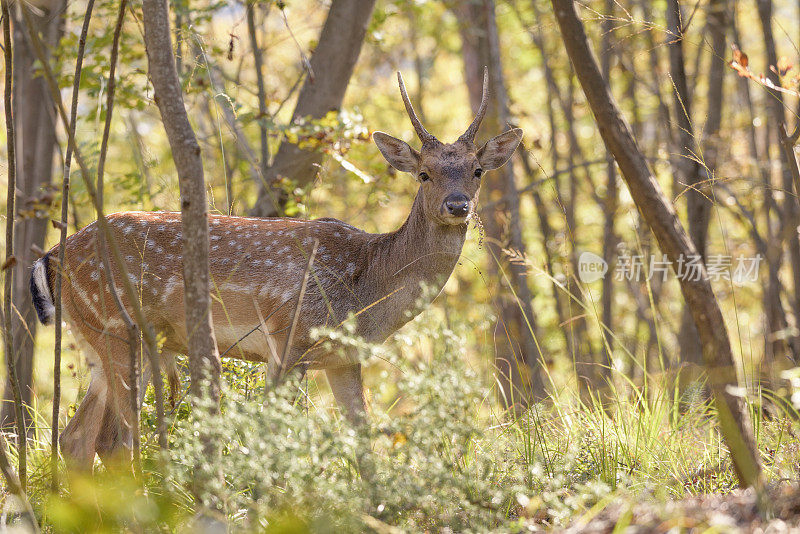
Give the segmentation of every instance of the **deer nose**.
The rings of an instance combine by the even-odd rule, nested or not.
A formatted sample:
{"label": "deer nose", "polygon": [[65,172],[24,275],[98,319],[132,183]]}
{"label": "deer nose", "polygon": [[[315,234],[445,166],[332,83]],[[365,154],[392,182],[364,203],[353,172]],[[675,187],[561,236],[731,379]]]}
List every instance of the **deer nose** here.
{"label": "deer nose", "polygon": [[452,194],[447,197],[444,203],[445,207],[450,214],[454,216],[466,216],[469,212],[469,198],[463,194]]}

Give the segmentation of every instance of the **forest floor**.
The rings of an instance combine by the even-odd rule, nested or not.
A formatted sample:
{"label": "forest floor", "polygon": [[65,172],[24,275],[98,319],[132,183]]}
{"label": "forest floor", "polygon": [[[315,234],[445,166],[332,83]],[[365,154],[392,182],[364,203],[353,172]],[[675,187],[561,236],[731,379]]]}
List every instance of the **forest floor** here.
{"label": "forest floor", "polygon": [[750,490],[736,490],[728,494],[716,494],[695,496],[659,504],[649,500],[638,500],[634,502],[622,502],[616,501],[593,514],[587,514],[569,527],[560,531],[566,533],[614,533],[618,532],[635,533],[698,532],[751,533],[800,533],[800,486],[783,484],[770,490],[766,499],[772,513],[768,515],[759,514],[755,493]]}

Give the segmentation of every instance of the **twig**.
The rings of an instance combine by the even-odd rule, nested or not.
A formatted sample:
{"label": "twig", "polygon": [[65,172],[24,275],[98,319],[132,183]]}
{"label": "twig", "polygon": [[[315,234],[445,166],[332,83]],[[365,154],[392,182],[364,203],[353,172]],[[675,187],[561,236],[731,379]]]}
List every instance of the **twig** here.
{"label": "twig", "polygon": [[276,386],[282,377],[299,320],[302,303],[305,293],[309,277],[317,251],[319,243],[318,239],[315,238],[305,271],[292,321],[286,340],[282,357],[277,372],[273,378],[273,382]]}
{"label": "twig", "polygon": [[[256,331],[263,325],[265,326],[268,319],[290,301],[286,300],[265,318],[261,319],[261,311],[257,308],[260,320],[259,324],[254,327],[221,353],[220,354],[220,358],[224,357],[228,353]],[[264,332],[265,336],[270,336],[281,332],[290,327],[287,327],[283,329],[271,332]]]}
{"label": "twig", "polygon": [[303,50],[289,24],[287,16],[284,7],[279,6],[283,21],[286,28],[293,40],[301,57],[301,60],[304,70],[306,70],[312,82],[316,78],[309,59]]}
{"label": "twig", "polygon": [[261,156],[260,166],[262,174],[266,174],[267,168],[269,161],[268,132],[264,121],[267,115],[265,88],[263,73],[263,59],[262,52],[257,40],[255,21],[255,5],[253,1],[248,1],[246,6],[247,14],[247,24],[254,62],[258,92],[258,100],[259,114],[257,122],[259,127]]}
{"label": "twig", "polygon": [[[58,491],[58,473],[57,469],[59,426],[58,420],[60,408],[61,382],[62,307],[62,279],[64,267],[66,240],[68,229],[68,215],[70,187],[70,174],[72,159],[72,147],[68,145],[65,156],[62,186],[62,198],[58,263],[55,279],[55,293],[54,297],[55,311],[54,376],[54,392],[52,412],[51,449],[51,468],[52,474],[51,489],[54,493]],[[77,120],[77,110],[83,61],[89,25],[93,10],[94,0],[88,0],[79,40],[73,84],[69,129],[74,137]]]}
{"label": "twig", "polygon": [[[10,24],[10,18],[7,0],[2,0],[5,69],[4,92],[4,103],[7,143],[7,166],[8,178],[7,182],[6,235],[6,250],[4,264],[6,270],[3,293],[5,358],[14,402],[19,463],[19,480],[20,494],[24,494],[26,488],[27,470],[27,439],[23,416],[23,410],[16,367],[12,326],[12,284],[13,280],[15,203],[16,189],[15,133],[12,103],[13,87],[13,57]],[[41,62],[46,63],[43,57]]]}

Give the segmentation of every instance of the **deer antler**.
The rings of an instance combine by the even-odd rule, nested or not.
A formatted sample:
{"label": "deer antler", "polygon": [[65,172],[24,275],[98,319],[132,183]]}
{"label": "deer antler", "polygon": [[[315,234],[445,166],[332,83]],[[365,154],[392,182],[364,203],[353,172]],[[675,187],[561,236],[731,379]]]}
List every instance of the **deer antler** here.
{"label": "deer antler", "polygon": [[397,72],[399,86],[406,110],[417,134],[423,144],[436,142],[437,140],[434,136],[427,131],[418,118],[409,99],[401,73]]}
{"label": "deer antler", "polygon": [[478,130],[485,115],[488,105],[488,67],[484,67],[483,85],[481,102],[477,113],[473,121],[462,136],[458,140],[473,143]]}

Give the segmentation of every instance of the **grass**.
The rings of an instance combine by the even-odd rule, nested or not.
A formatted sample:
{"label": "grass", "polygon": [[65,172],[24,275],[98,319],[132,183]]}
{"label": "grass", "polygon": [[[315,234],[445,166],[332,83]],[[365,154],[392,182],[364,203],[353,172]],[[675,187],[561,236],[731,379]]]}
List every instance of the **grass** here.
{"label": "grass", "polygon": [[[185,400],[171,416],[170,451],[162,457],[155,445],[151,397],[143,409],[144,481],[135,481],[122,471],[97,466],[98,477],[71,479],[56,496],[49,493],[49,436],[47,419],[37,416],[30,444],[30,498],[45,529],[54,532],[178,530],[193,518],[194,497],[189,489],[195,469],[218,469],[224,476],[207,496],[236,530],[289,532],[372,531],[397,527],[405,530],[514,531],[527,526],[555,527],[595,516],[612,503],[661,502],[696,494],[729,492],[737,484],[710,407],[699,396],[675,397],[664,375],[654,376],[638,387],[621,377],[610,385],[603,398],[585,405],[566,389],[551,403],[543,403],[521,414],[505,413],[498,408],[496,389],[475,357],[474,328],[456,324],[449,330],[430,317],[441,312],[432,310],[415,320],[385,346],[375,347],[341,333],[340,338],[376,356],[365,377],[371,392],[371,428],[353,429],[333,406],[325,381],[312,375],[301,385],[306,394],[299,397],[291,384],[266,392],[261,367],[226,359],[226,388],[220,416],[201,412],[192,417]],[[800,457],[796,418],[780,412],[765,417],[761,410],[752,409],[756,433],[769,480],[797,479]],[[225,446],[221,461],[210,463],[194,437],[199,426],[213,431]],[[34,414],[50,408],[35,405]]]}

